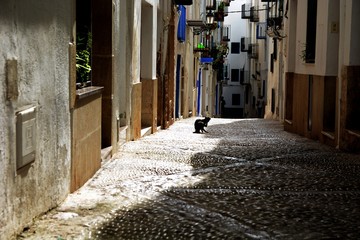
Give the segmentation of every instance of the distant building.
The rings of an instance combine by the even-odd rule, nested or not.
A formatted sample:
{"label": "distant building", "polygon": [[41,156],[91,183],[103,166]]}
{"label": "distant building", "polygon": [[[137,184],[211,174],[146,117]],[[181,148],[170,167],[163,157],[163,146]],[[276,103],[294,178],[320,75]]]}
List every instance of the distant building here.
{"label": "distant building", "polygon": [[225,78],[222,86],[223,92],[226,102],[227,117],[258,117],[257,110],[257,103],[260,98],[267,95],[266,89],[267,79],[267,59],[265,55],[267,43],[267,39],[265,34],[266,22],[266,9],[261,9],[260,1],[241,0],[232,2],[229,8],[228,16],[225,21],[225,26],[228,26],[231,31],[229,39],[229,46],[230,50],[227,58],[225,70]]}

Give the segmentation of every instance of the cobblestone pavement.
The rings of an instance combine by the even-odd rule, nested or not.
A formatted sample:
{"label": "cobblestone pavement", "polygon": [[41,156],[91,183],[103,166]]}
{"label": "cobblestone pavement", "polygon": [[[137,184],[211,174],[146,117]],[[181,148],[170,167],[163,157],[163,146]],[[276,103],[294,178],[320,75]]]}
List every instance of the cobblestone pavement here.
{"label": "cobblestone pavement", "polygon": [[62,205],[36,220],[18,239],[272,239],[360,239],[360,156],[343,153],[314,141],[285,132],[280,122],[256,119],[250,120],[212,119],[207,129],[210,133],[202,134],[192,134],[194,118],[178,121],[168,129],[132,142],[125,143],[111,161],[104,165],[95,177],[76,193],[70,195]]}

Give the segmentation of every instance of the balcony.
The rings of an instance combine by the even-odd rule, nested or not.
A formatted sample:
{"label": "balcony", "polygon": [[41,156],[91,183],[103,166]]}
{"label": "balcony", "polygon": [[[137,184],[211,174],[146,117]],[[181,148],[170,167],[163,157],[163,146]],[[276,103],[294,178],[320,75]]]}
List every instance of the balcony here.
{"label": "balcony", "polygon": [[268,27],[279,28],[281,28],[282,23],[283,19],[283,17],[281,16],[279,17],[270,17],[267,19],[267,23]]}
{"label": "balcony", "polygon": [[211,45],[212,45],[212,38],[210,34],[207,34],[203,32],[198,32],[200,33],[194,34],[194,42],[193,40],[194,47],[193,49],[194,53],[199,52],[207,54],[209,53]]}
{"label": "balcony", "polygon": [[259,15],[258,8],[253,6],[254,7],[250,7],[250,22],[259,22]]}
{"label": "balcony", "polygon": [[248,57],[252,59],[258,59],[258,44],[249,44],[248,53]]}
{"label": "balcony", "polygon": [[244,19],[250,19],[251,17],[250,8],[250,4],[243,4],[241,7],[241,18]]}
{"label": "balcony", "polygon": [[230,4],[231,0],[223,0],[224,5],[226,6],[230,6]]}
{"label": "balcony", "polygon": [[246,71],[244,68],[240,70],[240,84],[242,85],[246,85],[250,84],[250,73],[247,69]]}
{"label": "balcony", "polygon": [[241,39],[241,52],[248,52],[249,46],[249,38],[243,37]]}
{"label": "balcony", "polygon": [[230,40],[230,34],[231,26],[229,25],[225,26],[223,26],[222,29],[222,41],[229,42]]}
{"label": "balcony", "polygon": [[229,69],[230,71],[230,64],[226,63],[223,65],[223,80],[228,81],[230,78]]}
{"label": "balcony", "polygon": [[206,0],[206,10],[216,10],[216,0]]}

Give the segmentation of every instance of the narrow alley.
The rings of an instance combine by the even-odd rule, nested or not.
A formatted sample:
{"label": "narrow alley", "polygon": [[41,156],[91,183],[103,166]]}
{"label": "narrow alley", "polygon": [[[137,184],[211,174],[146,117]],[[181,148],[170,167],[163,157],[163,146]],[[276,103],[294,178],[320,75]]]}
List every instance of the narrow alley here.
{"label": "narrow alley", "polygon": [[277,121],[258,119],[228,119],[212,118],[207,128],[208,134],[193,134],[194,117],[175,122],[170,128],[142,138],[138,140],[125,143],[111,161],[106,162],[94,177],[75,193],[69,195],[63,204],[35,220],[17,239],[336,239],[358,239],[360,235],[360,156],[341,152],[317,142],[284,131],[282,124]]}

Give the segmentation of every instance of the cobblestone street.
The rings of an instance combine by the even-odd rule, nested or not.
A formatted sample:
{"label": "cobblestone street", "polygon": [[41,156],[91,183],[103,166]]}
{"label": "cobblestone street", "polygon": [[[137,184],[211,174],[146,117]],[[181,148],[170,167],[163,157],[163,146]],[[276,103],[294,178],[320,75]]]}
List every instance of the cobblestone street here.
{"label": "cobblestone street", "polygon": [[314,141],[285,132],[280,122],[260,119],[211,119],[206,134],[194,134],[193,118],[176,121],[170,128],[123,145],[120,150],[84,187],[69,196],[61,206],[40,217],[20,235],[18,239],[268,239],[360,239],[360,155],[343,153]]}

